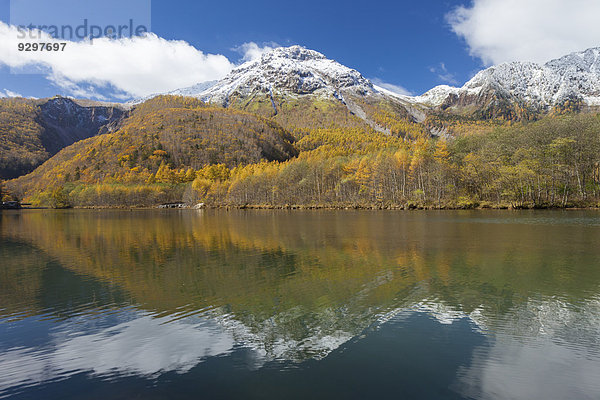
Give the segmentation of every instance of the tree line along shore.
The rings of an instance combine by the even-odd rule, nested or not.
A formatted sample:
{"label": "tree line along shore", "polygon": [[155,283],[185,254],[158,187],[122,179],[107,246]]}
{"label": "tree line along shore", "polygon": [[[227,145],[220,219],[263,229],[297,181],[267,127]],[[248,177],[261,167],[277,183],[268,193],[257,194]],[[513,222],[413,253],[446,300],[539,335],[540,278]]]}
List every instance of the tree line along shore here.
{"label": "tree line along shore", "polygon": [[598,207],[600,203],[600,116],[593,114],[549,115],[535,122],[473,122],[464,126],[459,135],[432,137],[421,129],[404,123],[402,135],[389,134],[348,127],[312,128],[289,132],[263,118],[239,111],[214,109],[200,105],[193,105],[186,108],[161,110],[157,113],[139,114],[118,132],[101,135],[79,142],[63,150],[30,174],[1,184],[4,200],[20,200],[38,207],[154,207],[160,204],[180,201],[193,206],[202,202],[208,207],[262,208],[352,208],[379,209],[566,208]]}

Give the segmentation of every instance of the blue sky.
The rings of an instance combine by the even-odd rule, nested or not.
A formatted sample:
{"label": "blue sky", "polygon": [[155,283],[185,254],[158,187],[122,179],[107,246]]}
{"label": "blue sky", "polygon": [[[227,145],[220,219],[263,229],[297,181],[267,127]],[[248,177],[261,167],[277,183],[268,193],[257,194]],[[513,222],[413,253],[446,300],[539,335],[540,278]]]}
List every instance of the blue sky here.
{"label": "blue sky", "polygon": [[454,34],[445,20],[445,15],[457,6],[468,2],[430,0],[418,1],[395,1],[375,0],[359,2],[311,0],[299,2],[250,1],[226,2],[232,6],[225,7],[219,2],[185,2],[186,6],[174,8],[171,1],[154,0],[152,27],[154,32],[163,37],[182,38],[199,48],[212,53],[219,52],[234,58],[236,54],[230,51],[232,47],[250,41],[258,43],[273,42],[283,45],[299,44],[321,52],[345,65],[356,69],[369,78],[379,78],[387,82],[400,85],[415,93],[419,93],[443,82],[430,68],[441,69],[442,62],[460,83],[469,78],[473,71],[483,66],[480,61],[470,56],[463,41]]}
{"label": "blue sky", "polygon": [[[196,49],[185,48],[187,56],[176,59],[178,63],[204,63],[192,52],[197,49],[201,55],[224,55],[227,60],[216,57],[209,59],[210,69],[194,76],[193,65],[183,67],[163,64],[159,52],[172,44],[156,41],[157,56],[149,55],[146,65],[157,65],[157,82],[173,69],[173,75],[190,76],[188,80],[174,79],[157,84],[157,90],[217,75],[228,68],[222,62],[241,63],[242,55],[237,47],[250,42],[263,46],[299,44],[321,52],[345,65],[356,69],[368,78],[400,86],[414,94],[420,94],[438,84],[461,85],[480,69],[495,62],[527,58],[538,61],[600,44],[600,29],[574,25],[574,33],[564,41],[564,30],[555,32],[557,39],[553,42],[554,29],[547,21],[554,22],[563,18],[565,7],[572,8],[578,2],[584,17],[598,10],[598,0],[481,0],[452,0],[394,1],[374,0],[354,4],[346,1],[305,0],[301,2],[271,1],[226,1],[151,0],[151,30],[160,39],[184,41]],[[113,79],[114,71],[99,70],[98,75],[106,73],[108,86],[97,90],[98,82],[90,83],[68,68],[78,65],[79,59],[58,63],[54,71],[63,78],[48,79],[48,74],[11,74],[6,64],[0,67],[0,93],[14,92],[26,96],[44,97],[56,94],[83,96],[96,94],[113,100],[118,91],[124,98],[149,91],[149,83],[140,81],[137,86],[122,84],[123,80]],[[134,72],[127,62],[98,53],[98,62],[123,64],[120,75]],[[10,23],[9,0],[0,0],[0,21]],[[93,52],[80,53],[80,57],[96,58]],[[498,13],[505,8],[515,9],[506,13]],[[547,43],[545,47],[534,41]],[[69,0],[78,3],[86,0]]]}

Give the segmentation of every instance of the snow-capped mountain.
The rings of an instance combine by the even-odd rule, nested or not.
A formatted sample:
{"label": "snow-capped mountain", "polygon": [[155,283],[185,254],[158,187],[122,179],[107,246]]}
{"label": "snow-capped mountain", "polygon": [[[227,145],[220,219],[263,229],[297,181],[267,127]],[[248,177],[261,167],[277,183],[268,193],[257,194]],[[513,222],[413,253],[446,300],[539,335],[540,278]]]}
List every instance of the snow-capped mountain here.
{"label": "snow-capped mountain", "polygon": [[[462,87],[438,86],[420,96],[414,97],[396,94],[375,85],[358,72],[326,57],[322,53],[299,46],[277,48],[263,54],[260,58],[245,63],[236,68],[221,80],[201,83],[190,87],[176,90],[166,94],[189,96],[224,107],[236,107],[256,112],[277,115],[285,102],[324,99],[337,103],[378,131],[388,132],[376,123],[364,106],[369,105],[376,108],[383,102],[391,104],[398,118],[409,118],[416,122],[424,121],[428,113],[441,109],[451,112],[472,114],[481,118],[497,118],[518,119],[550,111],[555,107],[575,104],[576,110],[584,106],[600,108],[600,47],[565,56],[542,65],[529,62],[514,62],[501,64],[481,71]],[[144,98],[130,104],[141,103]]]}
{"label": "snow-capped mountain", "polygon": [[338,107],[338,113],[343,110],[357,117],[377,131],[390,134],[388,129],[374,122],[364,108],[365,104],[373,104],[384,102],[391,104],[396,113],[402,117],[407,117],[417,121],[425,119],[422,111],[405,97],[376,86],[357,71],[328,58],[319,52],[295,45],[290,47],[281,47],[262,54],[260,58],[245,63],[236,68],[218,82],[211,82],[177,90],[171,93],[199,98],[205,102],[225,107],[233,107],[264,114],[277,115],[281,112],[283,103],[289,102],[304,103],[324,100]]}
{"label": "snow-capped mountain", "polygon": [[345,91],[364,96],[378,93],[371,82],[365,78],[356,70],[346,67],[335,61],[328,59],[321,53],[298,46],[278,48],[264,54],[258,59],[247,62],[236,68],[227,76],[208,88],[198,87],[196,91],[193,87],[175,91],[200,98],[204,101],[221,104],[227,106],[232,97],[250,97],[257,94],[274,94],[297,95],[315,94],[342,98]]}
{"label": "snow-capped mountain", "polygon": [[578,100],[589,106],[600,106],[600,48],[593,48],[582,52],[574,53],[555,60],[550,61],[543,65],[529,62],[514,62],[501,64],[481,71],[461,88],[446,86],[439,86],[418,97],[413,101],[436,107],[444,107],[476,105],[481,106],[489,102],[491,97],[500,98],[509,101],[516,101],[532,106],[541,111],[545,111],[554,106],[560,105],[567,100]]}

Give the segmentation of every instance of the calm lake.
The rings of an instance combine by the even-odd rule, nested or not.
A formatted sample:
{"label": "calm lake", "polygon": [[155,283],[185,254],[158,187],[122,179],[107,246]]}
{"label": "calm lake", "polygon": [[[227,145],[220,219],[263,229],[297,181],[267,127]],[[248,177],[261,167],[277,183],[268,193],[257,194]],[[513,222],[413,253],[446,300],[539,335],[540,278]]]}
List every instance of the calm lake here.
{"label": "calm lake", "polygon": [[213,211],[173,210],[157,211],[25,210],[0,213],[0,398],[55,399],[181,399],[190,398],[331,399],[335,398],[462,399],[600,399],[600,211],[450,211],[436,212],[368,211]]}

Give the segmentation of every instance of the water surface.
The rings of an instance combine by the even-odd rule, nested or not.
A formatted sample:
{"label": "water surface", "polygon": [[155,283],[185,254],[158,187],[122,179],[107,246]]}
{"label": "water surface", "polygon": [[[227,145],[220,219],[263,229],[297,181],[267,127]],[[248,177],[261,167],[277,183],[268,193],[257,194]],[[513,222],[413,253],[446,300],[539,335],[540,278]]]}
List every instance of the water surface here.
{"label": "water surface", "polygon": [[530,399],[599,399],[600,393],[600,211],[494,211],[444,212],[290,211],[60,211],[24,210],[0,213],[0,397],[43,399],[283,398]]}

